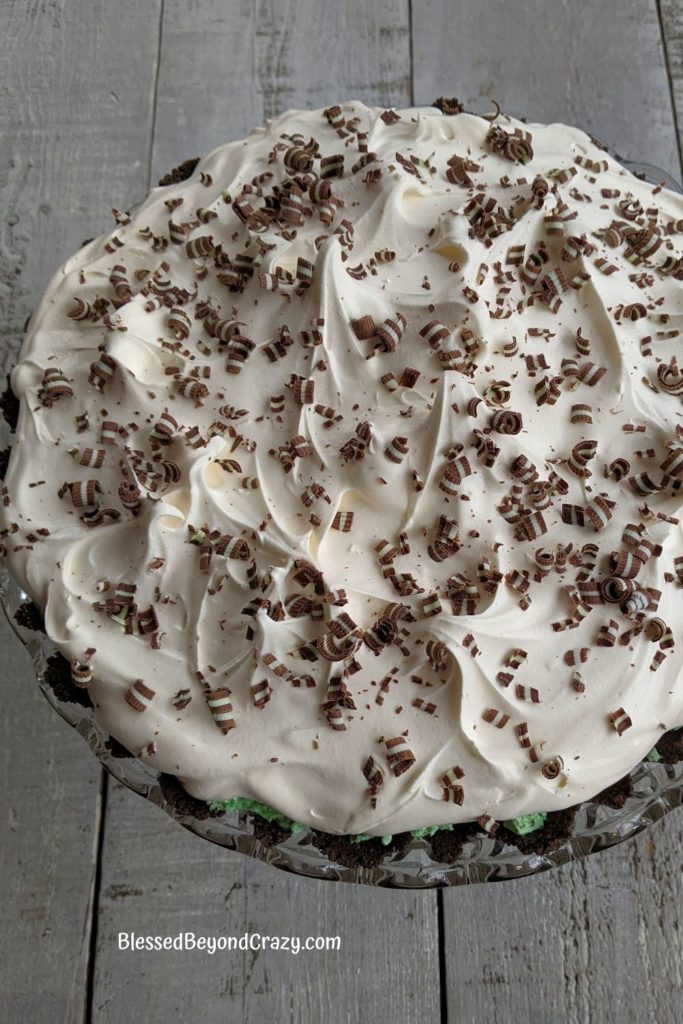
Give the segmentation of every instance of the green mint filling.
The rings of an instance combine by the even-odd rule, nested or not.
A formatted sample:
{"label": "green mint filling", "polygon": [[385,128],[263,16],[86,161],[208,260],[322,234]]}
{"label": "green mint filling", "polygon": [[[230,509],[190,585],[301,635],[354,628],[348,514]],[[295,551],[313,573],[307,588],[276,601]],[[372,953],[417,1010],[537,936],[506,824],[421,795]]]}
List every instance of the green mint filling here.
{"label": "green mint filling", "polygon": [[245,797],[235,797],[228,800],[214,800],[209,803],[210,809],[214,811],[224,811],[228,812],[237,810],[249,812],[258,815],[268,822],[273,822],[293,833],[299,833],[307,827],[287,817],[269,805]]}
{"label": "green mint filling", "polygon": [[656,747],[653,747],[646,756],[644,760],[648,762],[658,763],[662,761],[663,759],[662,755],[657,751]]}
{"label": "green mint filling", "polygon": [[[262,818],[296,834],[305,830],[306,826],[291,819],[267,804],[245,797],[236,797],[226,800],[214,800],[209,802],[209,806],[212,811],[243,811],[258,815]],[[508,829],[519,835],[526,835],[541,828],[547,817],[547,812],[536,812],[507,820],[503,823]],[[424,838],[433,836],[438,830],[452,831],[453,824],[444,824],[423,827],[411,830],[410,835],[414,838]],[[364,833],[360,833],[350,837],[352,842],[359,843],[378,837],[383,846],[390,845],[393,835],[374,837]],[[654,749],[647,755],[646,760],[653,761],[662,761],[661,755]]]}
{"label": "green mint filling", "polygon": [[547,812],[535,812],[504,821],[504,826],[509,830],[521,836],[529,834],[541,828],[545,822],[547,817]]}
{"label": "green mint filling", "polygon": [[420,838],[431,837],[438,831],[443,830],[452,831],[453,827],[452,824],[445,824],[443,825],[427,826],[409,831],[412,838]]}

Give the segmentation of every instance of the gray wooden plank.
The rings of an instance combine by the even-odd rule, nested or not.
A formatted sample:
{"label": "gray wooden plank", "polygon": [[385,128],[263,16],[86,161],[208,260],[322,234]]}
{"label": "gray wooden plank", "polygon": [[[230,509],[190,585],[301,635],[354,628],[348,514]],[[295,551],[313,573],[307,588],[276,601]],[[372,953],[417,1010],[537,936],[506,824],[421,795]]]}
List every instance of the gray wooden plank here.
{"label": "gray wooden plank", "polygon": [[528,0],[522,5],[499,0],[480,0],[476,5],[462,0],[412,0],[415,101],[429,104],[438,94],[457,95],[469,110],[490,110],[490,98],[496,98],[506,113],[542,122],[569,121],[613,146],[626,158],[651,162],[680,178],[681,167],[655,0],[607,0],[591,6],[546,0]]}
{"label": "gray wooden plank", "polygon": [[[440,1017],[437,902],[435,894],[378,892],[295,879],[223,851],[185,833],[147,805],[115,786],[109,798],[103,851],[93,1021],[128,1021],[132,1004],[144,1020],[188,1019],[194,1011],[197,991],[202,992],[202,1019],[208,1023],[222,1019],[344,1022],[367,1019],[379,1023],[420,1019],[429,1024]],[[185,2],[166,0],[162,30],[152,165],[154,179],[182,159],[241,136],[265,118],[293,106],[318,106],[349,97],[389,105],[410,104],[410,53],[407,3],[382,0],[374,5],[306,2]],[[267,935],[341,935],[342,952],[288,954],[272,952],[220,954],[214,957],[193,953],[142,953],[135,956],[116,950],[117,932],[150,930],[159,935],[187,929],[225,935],[259,931]]]}
{"label": "gray wooden plank", "polygon": [[679,0],[658,0],[663,38],[667,59],[667,67],[668,71],[679,141],[679,154],[683,148],[683,6]]}
{"label": "gray wooden plank", "polygon": [[[85,239],[112,224],[110,207],[122,207],[145,186],[157,30],[153,18],[159,2],[141,6],[129,0],[113,5],[100,0],[77,5],[64,0],[40,4],[1,0],[0,75],[0,131],[3,141],[0,160],[0,369],[7,370],[15,360],[24,322],[53,272]],[[0,726],[4,784],[0,796],[0,817],[7,829],[0,848],[0,904],[3,908],[2,955],[0,959],[0,1018],[9,1021],[84,1021],[86,982],[99,808],[99,769],[81,740],[51,711],[39,693],[26,654],[3,621],[0,632],[4,663],[5,707]]]}
{"label": "gray wooden plank", "polygon": [[[3,911],[0,943],[0,1020],[52,1024],[56,1021],[83,1021],[91,890],[94,875],[98,769],[80,738],[52,711],[40,693],[28,654],[0,613],[0,647],[3,657],[3,713],[0,719],[0,760],[3,784],[0,790],[0,815],[3,837],[0,847],[0,905]],[[36,985],[36,965],[40,974],[40,985]]]}
{"label": "gray wooden plank", "polygon": [[[454,952],[446,957],[448,1020],[511,1024],[516,1021],[543,1024],[559,1018],[569,1024],[587,1024],[600,1018],[618,1024],[651,1019],[671,1024],[678,1019],[681,994],[681,937],[679,928],[683,891],[680,850],[683,837],[683,814],[678,811],[633,841],[538,877],[444,894],[445,948]],[[473,950],[472,955],[459,956],[456,950]]]}
{"label": "gray wooden plank", "polygon": [[257,0],[166,0],[162,37],[162,58],[159,71],[153,165],[154,180],[185,157],[200,155],[226,141],[240,138],[265,119],[292,107],[316,107],[352,98],[369,103],[398,106],[410,104],[410,48],[407,0],[381,0],[371,5],[355,0],[341,4],[333,0]]}
{"label": "gray wooden plank", "polygon": [[[97,985],[93,1007],[93,1024],[129,1024],[132,1006],[138,1019],[150,1022],[193,1019],[200,997],[202,1022],[209,1024],[226,1020],[348,1023],[365,1019],[376,1024],[439,1020],[438,939],[434,894],[378,890],[295,878],[223,850],[187,833],[141,799],[116,784],[109,794],[98,927]],[[118,933],[171,936],[187,931],[210,936],[241,936],[246,933],[270,936],[340,936],[341,950],[292,953],[270,950],[208,954],[199,951],[133,952],[118,949]],[[423,981],[410,966],[415,963]]]}

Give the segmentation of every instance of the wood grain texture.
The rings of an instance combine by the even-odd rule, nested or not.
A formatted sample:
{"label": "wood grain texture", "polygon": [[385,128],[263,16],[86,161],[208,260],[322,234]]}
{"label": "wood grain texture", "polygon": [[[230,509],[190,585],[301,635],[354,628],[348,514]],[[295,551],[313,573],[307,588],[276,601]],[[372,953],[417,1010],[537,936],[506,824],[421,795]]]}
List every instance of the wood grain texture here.
{"label": "wood grain texture", "polygon": [[401,106],[410,104],[410,53],[408,0],[380,0],[370,5],[359,0],[346,2],[306,0],[165,0],[162,31],[153,156],[153,180],[186,157],[200,155],[229,140],[241,138],[265,119],[292,107],[316,107],[351,98],[373,103]]}
{"label": "wood grain texture", "polygon": [[489,1021],[493,1024],[511,1024],[518,1021],[540,1024],[559,1018],[567,1024],[587,1024],[602,1017],[612,1024],[628,1024],[651,1019],[671,1024],[680,1018],[682,948],[679,923],[683,894],[681,861],[683,814],[676,812],[642,836],[619,847],[535,878],[444,894],[445,950],[472,950],[468,956],[446,956],[448,1020],[456,1021]]}
{"label": "wood grain texture", "polygon": [[[142,7],[131,0],[113,5],[101,0],[83,4],[68,2],[2,2],[0,6],[0,86],[3,92],[0,107],[0,371],[13,365],[27,318],[53,272],[87,238],[113,224],[109,211],[145,191],[153,76],[156,55],[155,0]],[[4,708],[0,726],[3,785],[0,795],[0,818],[6,831],[0,846],[0,903],[3,911],[0,968],[0,1020],[31,1021],[37,1024],[84,1021],[99,803],[98,794],[99,768],[81,740],[51,711],[37,689],[28,657],[3,621],[0,642],[3,653]]]}
{"label": "wood grain texture", "polygon": [[0,933],[0,1021],[54,1024],[58,1021],[81,1022],[84,1014],[92,888],[94,877],[97,799],[99,768],[81,739],[55,715],[38,690],[28,654],[11,631],[4,615],[0,614],[0,648],[3,653],[3,712],[0,718],[0,760],[3,784],[0,788],[0,820],[3,826],[0,847],[0,904],[3,924]]}
{"label": "wood grain texture", "polygon": [[679,155],[683,161],[681,154],[683,150],[683,5],[680,0],[658,0],[663,39],[679,143]]}
{"label": "wood grain texture", "polygon": [[496,98],[507,113],[542,122],[561,121],[575,124],[617,149],[623,157],[653,163],[680,178],[681,169],[664,54],[655,0],[619,0],[590,4],[559,0],[525,0],[523,5],[497,0],[479,0],[478,4],[448,0],[412,0],[415,102],[429,104],[438,94],[457,95],[467,108],[482,112],[491,109],[490,98]]}
{"label": "wood grain texture", "polygon": [[[421,1020],[427,1024],[439,1022],[438,935],[435,894],[380,891],[294,878],[196,839],[136,796],[116,784],[109,795],[100,897],[93,1024],[128,1024],[134,1006],[136,1019],[152,1022],[193,1020],[200,997],[202,1024],[217,1024],[226,1020],[258,1024],[265,1020],[339,1024],[361,1020],[381,1024]],[[214,936],[257,934],[268,936],[341,936],[341,950],[291,953],[270,950],[239,952],[125,952],[117,949],[119,931],[172,936],[185,931]]]}

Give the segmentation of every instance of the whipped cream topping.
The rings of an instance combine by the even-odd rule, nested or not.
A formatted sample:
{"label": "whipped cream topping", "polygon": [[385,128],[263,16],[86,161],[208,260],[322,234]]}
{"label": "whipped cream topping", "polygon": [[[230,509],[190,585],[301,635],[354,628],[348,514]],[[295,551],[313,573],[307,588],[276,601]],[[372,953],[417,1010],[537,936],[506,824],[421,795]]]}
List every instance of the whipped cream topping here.
{"label": "whipped cream topping", "polygon": [[331,832],[376,834],[478,818],[492,830],[499,819],[574,805],[622,777],[667,730],[682,725],[683,381],[674,357],[680,346],[682,197],[638,180],[577,129],[421,109],[389,112],[352,103],[324,111],[290,112],[202,159],[188,180],[157,189],[129,216],[118,213],[115,231],[86,245],[57,272],[33,318],[10,384],[22,403],[2,507],[3,542],[10,567],[44,612],[47,632],[70,662],[75,683],[89,687],[99,723],[136,755],[173,774],[199,799],[247,796],[270,804],[295,820]]}

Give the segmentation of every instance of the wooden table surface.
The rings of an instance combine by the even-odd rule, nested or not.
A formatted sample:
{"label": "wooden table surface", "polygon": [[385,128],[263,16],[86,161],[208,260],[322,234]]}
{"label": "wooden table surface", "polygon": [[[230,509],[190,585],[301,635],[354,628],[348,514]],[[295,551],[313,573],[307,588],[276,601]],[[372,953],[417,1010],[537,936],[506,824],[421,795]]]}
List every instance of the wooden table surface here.
{"label": "wooden table surface", "polygon": [[[106,778],[78,736],[50,710],[33,681],[27,655],[4,623],[1,632],[4,696],[0,732],[1,909],[0,1019],[9,1024],[196,1021],[407,1024],[439,1022],[672,1022],[682,1019],[683,928],[681,865],[683,813],[674,813],[633,842],[537,878],[441,893],[377,891],[292,878],[191,837],[155,808]],[[508,113],[578,124],[629,157],[657,164],[680,179],[683,112],[683,5],[677,0],[252,0],[0,0],[0,293],[3,367],[13,364],[25,320],[55,268],[87,237],[111,226],[110,208],[124,209],[174,164],[244,134],[265,118],[293,106],[315,107],[350,98],[399,107],[456,94],[470,109],[488,111],[495,96]],[[126,953],[116,948],[118,932],[170,935],[189,930],[200,934],[340,935],[341,952]]]}

